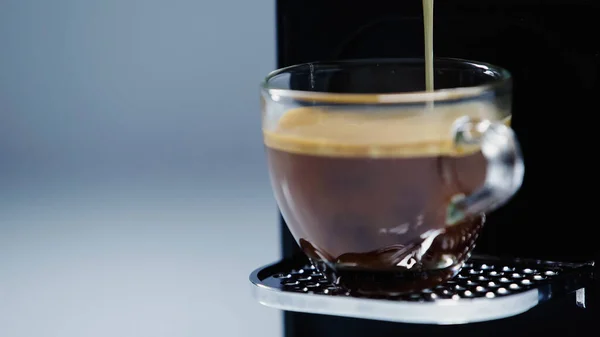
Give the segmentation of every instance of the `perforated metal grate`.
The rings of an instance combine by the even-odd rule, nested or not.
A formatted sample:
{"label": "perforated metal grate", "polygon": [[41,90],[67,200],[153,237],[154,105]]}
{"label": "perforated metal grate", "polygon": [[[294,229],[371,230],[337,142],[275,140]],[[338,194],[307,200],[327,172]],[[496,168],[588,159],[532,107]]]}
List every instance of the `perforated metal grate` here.
{"label": "perforated metal grate", "polygon": [[[262,304],[284,310],[413,323],[438,324],[461,324],[503,318],[519,314],[528,310],[541,302],[584,288],[590,277],[590,264],[562,263],[531,260],[505,260],[494,258],[475,257],[469,260],[457,276],[441,285],[418,292],[395,296],[377,297],[350,293],[327,280],[317,269],[305,260],[285,260],[275,264],[257,269],[249,277],[254,286],[254,296]],[[452,303],[452,305],[440,305],[444,303]]]}
{"label": "perforated metal grate", "polygon": [[[482,263],[472,262],[465,265],[458,276],[442,285],[416,293],[385,298],[392,300],[417,301],[432,301],[440,299],[467,299],[484,297],[491,298],[513,294],[525,291],[537,286],[561,273],[561,268],[522,268],[505,265],[494,265]],[[350,296],[351,294],[336,286],[329,281],[311,265],[306,265],[301,268],[291,270],[286,273],[277,273],[271,277],[277,279],[282,290],[287,291],[306,293],[312,293],[328,295],[343,295]]]}

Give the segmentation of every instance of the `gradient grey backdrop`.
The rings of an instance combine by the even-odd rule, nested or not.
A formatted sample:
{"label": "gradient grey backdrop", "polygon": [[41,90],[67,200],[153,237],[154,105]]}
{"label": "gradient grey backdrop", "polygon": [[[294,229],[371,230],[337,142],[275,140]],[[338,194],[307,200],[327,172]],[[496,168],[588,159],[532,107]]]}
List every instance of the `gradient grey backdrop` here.
{"label": "gradient grey backdrop", "polygon": [[258,83],[275,65],[274,1],[212,0],[0,0],[0,337],[164,336],[279,336],[281,327],[279,311],[261,307],[251,299],[247,277],[253,268],[279,257],[277,216],[266,173],[260,134]]}

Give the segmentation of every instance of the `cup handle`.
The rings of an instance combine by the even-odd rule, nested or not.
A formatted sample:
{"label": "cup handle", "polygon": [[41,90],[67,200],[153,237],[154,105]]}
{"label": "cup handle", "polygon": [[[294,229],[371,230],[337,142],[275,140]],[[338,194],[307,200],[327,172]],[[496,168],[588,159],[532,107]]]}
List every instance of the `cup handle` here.
{"label": "cup handle", "polygon": [[476,146],[480,148],[483,155],[487,161],[486,177],[483,186],[470,195],[457,195],[452,198],[447,209],[447,225],[453,225],[467,217],[493,211],[503,205],[518,191],[522,184],[524,175],[524,166],[520,146],[513,130],[501,122],[486,120],[476,120],[466,116],[456,120],[453,126],[453,139],[455,148],[459,149],[463,147]]}

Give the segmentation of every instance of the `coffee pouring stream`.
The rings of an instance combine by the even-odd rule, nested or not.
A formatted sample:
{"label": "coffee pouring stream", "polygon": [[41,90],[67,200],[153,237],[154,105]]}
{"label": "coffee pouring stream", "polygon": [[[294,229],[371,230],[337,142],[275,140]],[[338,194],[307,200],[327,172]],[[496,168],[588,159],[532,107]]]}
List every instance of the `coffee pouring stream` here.
{"label": "coffee pouring stream", "polygon": [[433,43],[434,35],[433,28],[434,6],[434,0],[423,0],[423,11],[424,33],[424,43],[425,49],[424,53],[425,57],[426,71],[426,78],[425,82],[427,91],[433,91],[435,87],[434,78],[434,54]]}

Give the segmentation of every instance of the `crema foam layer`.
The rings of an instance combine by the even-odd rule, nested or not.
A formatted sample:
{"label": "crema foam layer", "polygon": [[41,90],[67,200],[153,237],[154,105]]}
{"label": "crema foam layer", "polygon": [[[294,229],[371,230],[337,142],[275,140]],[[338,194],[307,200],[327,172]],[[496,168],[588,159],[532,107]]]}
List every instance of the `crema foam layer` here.
{"label": "crema foam layer", "polygon": [[375,112],[364,110],[342,110],[338,108],[318,108],[314,107],[298,108],[287,111],[272,128],[263,128],[265,146],[270,148],[300,154],[340,157],[412,157],[437,155],[458,156],[471,154],[479,150],[479,146],[461,147],[456,146],[453,140],[453,125],[457,119],[467,116],[474,120],[484,120],[501,121],[507,125],[510,125],[510,116],[504,111],[500,111],[492,105],[483,103],[462,103],[424,108],[399,108],[385,110],[379,109]]}

